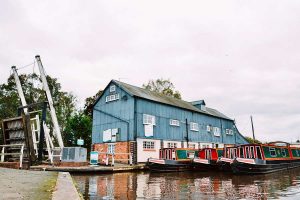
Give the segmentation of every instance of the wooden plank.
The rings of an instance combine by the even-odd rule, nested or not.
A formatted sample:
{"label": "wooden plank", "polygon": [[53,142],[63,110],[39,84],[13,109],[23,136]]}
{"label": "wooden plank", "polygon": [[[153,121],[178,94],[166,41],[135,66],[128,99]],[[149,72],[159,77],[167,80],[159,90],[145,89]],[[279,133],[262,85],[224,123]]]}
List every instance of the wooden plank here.
{"label": "wooden plank", "polygon": [[23,118],[23,122],[25,126],[24,127],[24,132],[26,141],[27,153],[29,154],[28,156],[29,162],[29,166],[30,166],[33,164],[31,163],[36,161],[36,157],[35,155],[33,142],[32,135],[31,124],[30,120],[30,116],[29,114],[25,114]]}

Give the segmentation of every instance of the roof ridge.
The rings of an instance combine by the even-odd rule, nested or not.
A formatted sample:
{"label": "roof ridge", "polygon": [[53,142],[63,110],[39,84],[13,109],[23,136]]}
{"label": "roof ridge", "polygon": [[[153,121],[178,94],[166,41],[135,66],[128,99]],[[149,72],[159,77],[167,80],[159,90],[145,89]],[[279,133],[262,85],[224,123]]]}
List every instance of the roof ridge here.
{"label": "roof ridge", "polygon": [[153,101],[185,109],[204,114],[213,116],[230,120],[232,120],[232,119],[215,109],[207,107],[209,109],[205,111],[200,109],[195,106],[190,102],[170,96],[160,93],[156,92],[140,87],[123,82],[116,80],[112,79],[112,82],[114,82],[124,89],[126,92],[133,96],[135,96],[152,101]]}
{"label": "roof ridge", "polygon": [[183,100],[184,99],[180,99],[170,96],[168,96],[168,95],[153,91],[137,86],[123,82],[119,81],[113,79],[113,81],[123,84],[129,85],[129,86],[144,90],[145,91],[159,95],[162,95],[168,98],[172,98],[172,99],[185,102],[190,104],[197,109],[199,110],[201,109],[196,108],[198,107],[193,106],[191,102]]}

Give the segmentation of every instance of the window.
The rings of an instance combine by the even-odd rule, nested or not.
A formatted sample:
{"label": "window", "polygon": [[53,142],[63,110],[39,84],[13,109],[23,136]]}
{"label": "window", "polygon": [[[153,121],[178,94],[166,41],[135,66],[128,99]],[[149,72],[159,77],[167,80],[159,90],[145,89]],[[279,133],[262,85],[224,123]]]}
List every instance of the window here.
{"label": "window", "polygon": [[213,130],[215,136],[220,136],[220,128],[216,127],[213,127],[214,132]]}
{"label": "window", "polygon": [[180,126],[180,124],[179,120],[170,119],[170,125],[173,126]]}
{"label": "window", "polygon": [[169,142],[167,146],[169,147],[167,148],[177,148],[177,143],[175,143]]}
{"label": "window", "polygon": [[190,144],[189,143],[188,148],[195,149],[196,149],[196,145],[194,144]]}
{"label": "window", "polygon": [[281,153],[283,157],[286,157],[286,153],[285,149],[281,149]]}
{"label": "window", "polygon": [[155,143],[152,141],[143,141],[143,149],[149,149],[154,150],[155,148]]}
{"label": "window", "polygon": [[113,154],[115,153],[115,144],[108,144],[108,153]]}
{"label": "window", "polygon": [[155,125],[156,124],[155,121],[155,116],[150,115],[146,114],[143,114],[143,124],[151,125]]}
{"label": "window", "polygon": [[276,152],[275,148],[269,148],[270,155],[273,157],[276,157]]}
{"label": "window", "polygon": [[227,135],[233,135],[233,130],[231,129],[226,129],[225,132]]}
{"label": "window", "polygon": [[211,132],[212,130],[212,126],[211,125],[207,125],[207,132]]}
{"label": "window", "polygon": [[195,131],[199,131],[199,128],[198,123],[191,122],[190,125],[190,130]]}
{"label": "window", "polygon": [[239,147],[239,156],[240,158],[244,158],[244,151],[243,147]]}
{"label": "window", "polygon": [[246,146],[248,147],[245,147],[245,158],[250,158],[249,151],[250,147]]}
{"label": "window", "polygon": [[257,146],[256,149],[257,154],[257,158],[262,159],[262,157],[261,150],[259,146]]}
{"label": "window", "polygon": [[115,92],[116,91],[116,87],[117,86],[113,85],[111,86],[110,87],[110,92]]}
{"label": "window", "polygon": [[112,94],[114,95],[110,95],[106,96],[106,102],[109,102],[114,101],[119,99],[119,94]]}

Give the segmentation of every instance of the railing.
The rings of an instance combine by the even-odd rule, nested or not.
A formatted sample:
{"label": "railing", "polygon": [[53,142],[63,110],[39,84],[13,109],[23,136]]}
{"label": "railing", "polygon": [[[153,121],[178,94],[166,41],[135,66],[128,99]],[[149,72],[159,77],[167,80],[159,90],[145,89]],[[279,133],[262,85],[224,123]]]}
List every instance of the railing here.
{"label": "railing", "polygon": [[[115,160],[121,161],[122,160],[129,161],[129,164],[132,165],[133,163],[133,154],[131,153],[115,153],[101,152],[97,152],[100,154],[106,155],[105,160],[105,165],[109,165],[109,159],[111,156],[111,166],[114,166],[115,162]],[[118,155],[129,155],[129,158],[125,159],[117,159],[114,157]]]}
{"label": "railing", "polygon": [[[8,145],[0,145],[1,148],[2,146],[2,150],[0,154],[1,156],[1,162],[4,162],[5,156],[14,155],[19,155],[20,159],[20,163],[19,167],[22,168],[23,160],[24,144],[12,144]],[[5,153],[5,148],[7,147],[21,147],[20,149],[20,153]]]}

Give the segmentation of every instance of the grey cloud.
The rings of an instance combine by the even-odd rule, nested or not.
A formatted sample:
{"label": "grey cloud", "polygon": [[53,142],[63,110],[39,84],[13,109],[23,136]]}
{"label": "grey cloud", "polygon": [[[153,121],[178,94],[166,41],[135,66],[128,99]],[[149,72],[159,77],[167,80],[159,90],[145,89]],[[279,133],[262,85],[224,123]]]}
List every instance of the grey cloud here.
{"label": "grey cloud", "polygon": [[[73,1],[32,2],[28,1],[2,1],[0,7],[0,82],[3,83],[9,75],[11,65],[23,66],[32,62],[36,54],[40,54],[48,74],[58,78],[65,90],[74,92],[82,103],[86,97],[94,95],[99,89],[104,88],[111,78],[118,79],[136,85],[141,85],[151,79],[163,77],[170,78],[186,100],[206,99],[208,106],[216,108],[235,119],[240,130],[247,135],[252,135],[248,116],[255,115],[255,124],[258,137],[264,140],[283,139],[299,139],[298,126],[300,120],[299,111],[300,65],[299,55],[300,13],[298,12],[300,5],[298,1],[217,1],[191,1],[183,3],[179,1],[108,1],[91,1],[87,3]],[[33,69],[25,69],[21,72],[29,72]]]}

